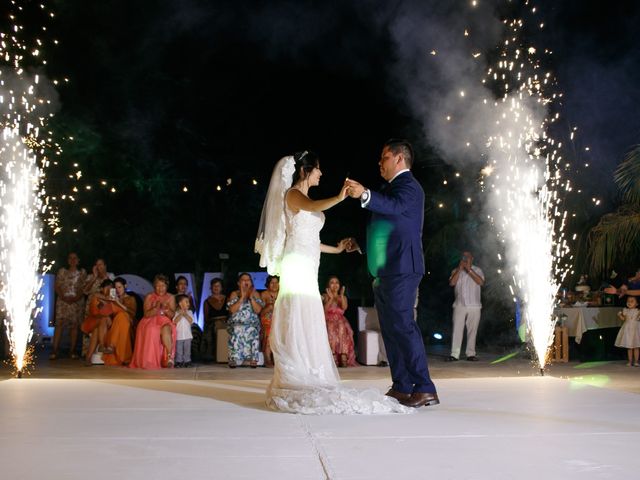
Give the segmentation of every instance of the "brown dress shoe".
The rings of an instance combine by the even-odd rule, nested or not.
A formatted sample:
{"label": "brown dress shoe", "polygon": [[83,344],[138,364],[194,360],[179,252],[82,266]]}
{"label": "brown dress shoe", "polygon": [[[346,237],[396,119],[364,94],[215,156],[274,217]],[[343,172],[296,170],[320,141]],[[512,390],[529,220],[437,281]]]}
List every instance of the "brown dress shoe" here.
{"label": "brown dress shoe", "polygon": [[428,406],[437,405],[440,403],[438,397],[436,393],[416,392],[411,395],[409,399],[400,401],[403,405],[410,407],[417,408],[423,406]]}
{"label": "brown dress shoe", "polygon": [[390,396],[390,397],[394,398],[400,402],[406,401],[410,399],[412,394],[408,393],[404,393],[396,391],[392,388],[386,393],[386,396]]}

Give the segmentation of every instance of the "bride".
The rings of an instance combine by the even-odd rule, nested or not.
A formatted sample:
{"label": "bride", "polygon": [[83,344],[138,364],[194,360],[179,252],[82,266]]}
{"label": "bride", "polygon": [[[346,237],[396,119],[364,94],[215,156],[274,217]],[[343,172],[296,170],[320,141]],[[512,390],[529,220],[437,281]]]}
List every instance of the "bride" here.
{"label": "bride", "polygon": [[270,337],[270,344],[275,364],[274,375],[267,391],[267,404],[270,408],[286,412],[309,414],[367,414],[400,412],[407,413],[414,411],[399,404],[396,400],[373,389],[363,391],[341,387],[338,373],[328,341],[324,312],[318,286],[318,272],[320,253],[341,253],[350,245],[350,239],[343,239],[334,247],[320,243],[320,231],[324,223],[324,211],[338,204],[347,196],[348,188],[345,184],[337,196],[315,201],[308,197],[309,188],[319,185],[321,174],[318,155],[305,151],[281,159],[274,169],[264,205],[256,242],[256,252],[261,254],[260,266],[267,268],[270,274],[280,276],[280,292],[274,307]]}

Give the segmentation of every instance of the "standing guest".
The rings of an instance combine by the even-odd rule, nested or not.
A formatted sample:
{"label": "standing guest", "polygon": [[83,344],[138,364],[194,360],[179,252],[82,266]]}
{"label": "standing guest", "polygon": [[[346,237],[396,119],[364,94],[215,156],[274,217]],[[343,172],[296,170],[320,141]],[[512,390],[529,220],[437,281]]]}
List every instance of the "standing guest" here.
{"label": "standing guest", "polygon": [[[424,220],[424,191],[411,172],[414,156],[411,144],[405,140],[391,139],[385,143],[378,164],[381,176],[386,181],[379,191],[373,191],[352,180],[347,180],[350,197],[360,198],[361,206],[371,212],[367,228],[367,261],[370,273],[374,278],[373,288],[376,308],[391,372],[393,383],[387,395],[397,399],[404,405],[416,408],[440,404],[435,385],[430,377],[423,338],[414,318],[414,308],[419,286],[425,271],[422,242],[422,232]],[[354,241],[349,250],[358,249]]]}
{"label": "standing guest", "polygon": [[188,297],[189,301],[189,310],[195,313],[195,303],[192,295],[189,291],[189,286],[188,281],[186,277],[181,275],[176,278],[176,303],[177,301],[177,295],[184,295]]}
{"label": "standing guest", "polygon": [[71,358],[77,359],[76,348],[79,327],[83,319],[85,311],[85,299],[83,290],[86,280],[86,273],[84,269],[78,268],[79,258],[75,252],[70,252],[67,259],[68,268],[60,268],[56,275],[55,284],[55,292],[57,296],[55,310],[55,326],[53,342],[53,350],[49,358],[54,361],[57,358],[60,341],[64,329],[68,327],[70,334],[70,346]]}
{"label": "standing guest", "polygon": [[230,315],[227,328],[229,335],[228,347],[229,351],[229,367],[231,368],[248,363],[251,368],[257,368],[260,346],[260,321],[259,314],[264,304],[259,295],[255,290],[251,276],[247,273],[241,273],[238,277],[238,289],[230,294],[227,304]]}
{"label": "standing guest", "polygon": [[85,365],[92,366],[92,357],[96,349],[104,353],[113,353],[113,349],[107,347],[105,343],[107,332],[112,324],[112,318],[114,311],[112,301],[115,296],[110,294],[113,287],[113,282],[107,278],[100,285],[100,290],[94,293],[88,303],[88,313],[81,326],[82,332],[90,336],[88,348],[86,352]]}
{"label": "standing guest", "polygon": [[265,366],[269,368],[273,368],[273,358],[269,342],[269,337],[271,326],[272,316],[275,302],[277,298],[279,290],[279,277],[274,275],[268,275],[265,284],[266,290],[261,293],[261,298],[264,302],[264,306],[260,313],[261,327],[261,347],[264,354],[265,362]]}
{"label": "standing guest", "polygon": [[105,343],[108,351],[113,352],[103,354],[103,360],[105,365],[125,365],[130,362],[132,354],[132,335],[133,325],[137,310],[137,305],[134,297],[126,293],[126,280],[120,277],[118,277],[113,280],[115,293],[115,297],[111,296],[113,314],[112,315],[112,323],[105,337]]}
{"label": "standing guest", "polygon": [[457,268],[453,270],[449,279],[449,285],[454,288],[455,300],[453,306],[453,327],[451,352],[448,361],[455,361],[459,360],[464,331],[466,326],[467,337],[466,348],[466,360],[471,361],[478,361],[476,354],[476,336],[481,315],[481,288],[484,284],[484,275],[481,269],[473,264],[474,257],[471,252],[465,251]]}
{"label": "standing guest", "polygon": [[340,285],[340,281],[337,276],[330,276],[327,282],[325,292],[322,297],[326,320],[329,343],[337,366],[341,367],[356,366],[353,331],[347,319],[345,318],[344,313],[348,307],[348,302],[345,292],[345,287]]}
{"label": "standing guest", "polygon": [[640,267],[633,276],[629,276],[619,275],[621,278],[619,287],[612,285],[604,289],[605,293],[613,294],[617,294],[621,300],[626,295],[636,296],[640,295]]}
{"label": "standing guest", "polygon": [[227,321],[228,313],[226,303],[226,296],[223,291],[223,284],[221,278],[213,278],[210,283],[211,295],[204,301],[204,325],[201,350],[204,360],[216,360],[216,347],[218,331],[227,328]]}
{"label": "standing guest", "polygon": [[165,275],[157,274],[153,280],[154,291],[146,296],[144,303],[144,318],[139,322],[136,333],[135,345],[132,358],[129,367],[148,369],[170,368],[174,367],[174,358],[176,338],[176,329],[172,319],[175,313],[176,307],[174,296],[168,292],[169,281]]}
{"label": "standing guest", "polygon": [[193,313],[190,309],[190,301],[189,296],[182,294],[176,295],[177,309],[173,321],[176,327],[176,362],[175,366],[179,368],[191,366],[191,347],[192,337],[191,326],[194,320]]}
{"label": "standing guest", "polygon": [[[202,338],[203,332],[197,322],[193,322],[191,325],[192,340],[191,344],[192,348],[191,356],[197,360],[202,360],[202,355],[201,349],[202,343]],[[176,280],[176,304],[178,295],[186,295],[189,299],[189,309],[194,315],[196,311],[194,299],[189,289],[188,279],[183,275],[179,275]]]}
{"label": "standing guest", "polygon": [[627,349],[628,359],[627,366],[640,366],[639,362],[640,350],[640,311],[638,308],[638,301],[636,297],[628,296],[626,300],[626,307],[622,311],[618,313],[619,318],[624,322],[618,334],[615,342],[615,346]]}

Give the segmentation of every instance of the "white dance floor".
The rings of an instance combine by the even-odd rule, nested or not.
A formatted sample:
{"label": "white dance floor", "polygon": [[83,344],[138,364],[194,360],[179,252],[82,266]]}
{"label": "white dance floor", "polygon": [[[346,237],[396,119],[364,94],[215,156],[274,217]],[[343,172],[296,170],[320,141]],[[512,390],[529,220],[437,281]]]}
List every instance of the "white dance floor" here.
{"label": "white dance floor", "polygon": [[[620,478],[638,475],[640,443],[640,397],[633,393],[594,387],[549,377],[447,379],[437,381],[442,405],[420,409],[412,415],[360,416],[301,416],[272,412],[263,407],[265,380],[144,380],[13,379],[0,382],[0,462],[3,479],[127,479],[419,479],[561,479]],[[389,384],[382,380],[355,380],[344,383],[357,387],[374,386],[383,389]]]}

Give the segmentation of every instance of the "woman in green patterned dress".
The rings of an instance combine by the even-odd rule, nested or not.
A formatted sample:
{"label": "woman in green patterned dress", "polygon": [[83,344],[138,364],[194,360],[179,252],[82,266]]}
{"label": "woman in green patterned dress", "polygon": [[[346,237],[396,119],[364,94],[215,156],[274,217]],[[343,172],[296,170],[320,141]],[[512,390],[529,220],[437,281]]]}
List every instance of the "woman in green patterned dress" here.
{"label": "woman in green patterned dress", "polygon": [[229,335],[228,347],[229,353],[229,367],[234,368],[239,365],[248,365],[252,368],[257,367],[260,348],[260,321],[259,314],[264,305],[259,293],[255,290],[251,276],[247,273],[241,273],[238,277],[238,289],[229,295],[228,304],[229,316],[227,328]]}

